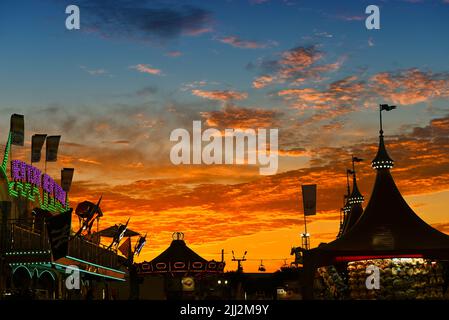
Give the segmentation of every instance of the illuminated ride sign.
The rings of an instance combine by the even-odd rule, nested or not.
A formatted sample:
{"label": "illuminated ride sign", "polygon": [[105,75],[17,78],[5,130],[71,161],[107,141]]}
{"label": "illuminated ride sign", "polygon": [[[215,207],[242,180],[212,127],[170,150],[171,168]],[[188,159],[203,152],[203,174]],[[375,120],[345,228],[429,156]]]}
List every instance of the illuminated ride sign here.
{"label": "illuminated ride sign", "polygon": [[41,172],[41,170],[20,160],[11,160],[11,180],[8,179],[7,170],[7,166],[11,143],[11,136],[10,134],[5,150],[4,158],[0,170],[7,182],[9,195],[16,198],[23,197],[32,202],[38,201],[41,209],[47,210],[53,212],[62,212],[68,210],[69,204],[67,194],[60,185],[55,182],[50,176]]}

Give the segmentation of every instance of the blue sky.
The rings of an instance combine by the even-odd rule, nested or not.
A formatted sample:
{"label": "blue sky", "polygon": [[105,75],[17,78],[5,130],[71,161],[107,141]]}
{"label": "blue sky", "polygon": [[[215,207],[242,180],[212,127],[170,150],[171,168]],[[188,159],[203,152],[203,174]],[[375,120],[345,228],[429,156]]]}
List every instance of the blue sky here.
{"label": "blue sky", "polygon": [[[449,6],[441,1],[424,1],[420,4],[403,1],[378,1],[381,11],[381,30],[370,31],[364,28],[364,21],[356,18],[366,16],[363,9],[372,2],[356,1],[290,1],[269,1],[259,4],[249,1],[192,1],[189,5],[208,11],[209,19],[203,26],[212,30],[196,36],[181,35],[170,38],[159,38],[146,41],[145,35],[140,39],[134,40],[115,34],[106,39],[97,33],[83,30],[89,28],[85,24],[92,9],[84,9],[81,1],[81,31],[67,31],[64,27],[65,16],[63,2],[53,1],[28,1],[22,2],[4,1],[1,10],[1,37],[4,43],[0,65],[6,77],[0,79],[4,103],[9,105],[61,103],[111,103],[118,99],[111,96],[111,92],[127,94],[145,86],[151,85],[159,87],[162,101],[172,94],[194,101],[192,96],[179,94],[179,88],[185,83],[202,80],[222,83],[220,90],[224,87],[251,90],[251,80],[256,75],[254,71],[247,70],[246,65],[264,57],[272,57],[280,52],[302,45],[318,45],[327,52],[325,59],[330,61],[344,55],[349,57],[337,75],[352,74],[358,68],[365,67],[369,73],[415,67],[437,70],[445,70],[449,44],[446,32],[449,27]],[[231,35],[262,43],[273,42],[277,43],[261,49],[239,49],[223,43],[215,39]],[[148,64],[163,71],[162,77],[152,77],[143,74],[137,75],[128,67],[139,63]],[[164,1],[158,7],[178,9],[183,7],[178,1]],[[91,76],[79,66],[92,70],[105,70],[105,75]],[[183,55],[176,58],[166,56],[167,52],[178,51]],[[260,102],[265,99],[255,92],[255,101]],[[368,46],[369,38],[375,43],[373,47]],[[317,36],[313,34],[327,34],[333,37]],[[357,20],[345,21],[352,17]]]}

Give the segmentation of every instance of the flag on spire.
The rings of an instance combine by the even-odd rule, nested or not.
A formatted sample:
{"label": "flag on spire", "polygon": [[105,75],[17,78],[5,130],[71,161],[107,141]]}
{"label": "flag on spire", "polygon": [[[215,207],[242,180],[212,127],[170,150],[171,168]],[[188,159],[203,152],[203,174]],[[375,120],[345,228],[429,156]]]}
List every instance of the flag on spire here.
{"label": "flag on spire", "polygon": [[390,111],[397,108],[395,107],[397,106],[391,106],[387,104],[380,104],[380,107],[381,111],[386,110],[386,111]]}

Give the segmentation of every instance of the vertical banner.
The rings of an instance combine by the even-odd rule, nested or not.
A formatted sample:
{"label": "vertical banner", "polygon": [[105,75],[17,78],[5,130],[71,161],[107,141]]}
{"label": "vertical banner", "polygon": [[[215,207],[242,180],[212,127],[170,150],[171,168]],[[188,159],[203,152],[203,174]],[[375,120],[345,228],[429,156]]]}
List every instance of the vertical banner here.
{"label": "vertical banner", "polygon": [[67,194],[70,190],[73,178],[74,172],[74,168],[63,168],[61,171],[61,187]]}
{"label": "vertical banner", "polygon": [[31,163],[35,163],[40,162],[41,158],[41,151],[44,143],[47,136],[46,134],[36,134],[32,136],[31,155]]}
{"label": "vertical banner", "polygon": [[24,115],[14,114],[12,116],[11,114],[10,127],[10,131],[12,135],[12,142],[10,142],[14,145],[23,146],[24,144]]}
{"label": "vertical banner", "polygon": [[61,213],[46,220],[47,230],[49,238],[52,255],[54,260],[57,260],[64,257],[68,254],[68,249],[70,234],[71,226],[72,210],[74,209],[69,209],[68,211]]}
{"label": "vertical banner", "polygon": [[58,149],[61,136],[48,136],[46,140],[46,161],[49,162],[56,162],[57,160]]}
{"label": "vertical banner", "polygon": [[313,185],[302,185],[303,205],[304,211],[304,215],[307,216],[316,215],[316,184],[311,184]]}

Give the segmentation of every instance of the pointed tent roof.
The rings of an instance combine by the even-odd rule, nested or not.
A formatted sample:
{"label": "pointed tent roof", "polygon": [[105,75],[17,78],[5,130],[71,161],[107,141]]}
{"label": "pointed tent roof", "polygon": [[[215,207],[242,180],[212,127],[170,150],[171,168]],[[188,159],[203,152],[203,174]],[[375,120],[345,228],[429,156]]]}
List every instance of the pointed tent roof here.
{"label": "pointed tent roof", "polygon": [[340,236],[346,233],[354,226],[361,216],[363,212],[363,208],[361,204],[363,203],[364,199],[363,195],[360,192],[357,185],[356,173],[354,168],[352,172],[353,178],[353,189],[351,193],[345,206],[348,212],[346,216]]}
{"label": "pointed tent roof", "polygon": [[350,211],[348,214],[343,227],[342,235],[346,234],[350,229],[354,226],[361,216],[363,212],[363,207],[362,209],[361,203],[358,202],[353,205],[352,206]]}
{"label": "pointed tent roof", "polygon": [[203,272],[207,272],[211,273],[218,272],[223,272],[225,264],[224,262],[208,261],[200,256],[187,246],[184,240],[184,234],[181,232],[175,232],[173,235],[173,239],[169,247],[155,258],[149,262],[144,262],[137,265],[138,273],[142,274],[161,273],[176,273],[181,274]]}
{"label": "pointed tent roof", "polygon": [[399,191],[389,170],[393,165],[393,161],[388,155],[383,138],[383,134],[381,130],[380,135],[378,152],[372,164],[377,171],[374,187],[368,204],[362,215],[353,228],[339,238],[333,241],[306,252],[309,257],[314,257],[314,263],[322,265],[339,261],[351,261],[361,257],[383,257],[418,256],[444,259],[449,258],[449,236],[435,229],[422,220],[408,205]]}
{"label": "pointed tent roof", "polygon": [[173,240],[168,248],[150,262],[156,264],[160,262],[164,262],[166,263],[180,261],[185,261],[196,262],[196,261],[204,263],[208,261],[200,256],[187,246],[184,240],[180,238]]}

